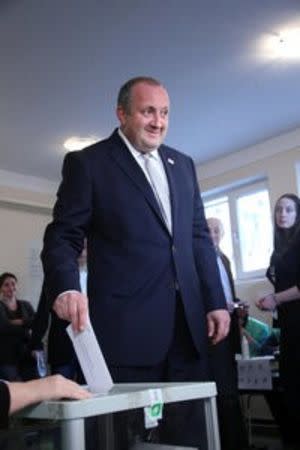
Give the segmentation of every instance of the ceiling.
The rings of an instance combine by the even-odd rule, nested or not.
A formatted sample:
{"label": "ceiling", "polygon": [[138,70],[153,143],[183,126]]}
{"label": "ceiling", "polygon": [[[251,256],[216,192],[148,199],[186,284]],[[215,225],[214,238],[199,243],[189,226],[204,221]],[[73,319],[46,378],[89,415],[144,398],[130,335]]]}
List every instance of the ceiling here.
{"label": "ceiling", "polygon": [[135,75],[149,75],[159,78],[168,89],[171,99],[170,127],[166,143],[192,156],[197,164],[257,143],[300,126],[300,60],[291,62],[271,55],[261,44],[288,26],[300,27],[300,0],[188,0],[184,2],[177,0],[0,0],[0,169],[58,181],[64,152],[63,141],[72,135],[107,137],[117,124],[114,110],[118,88],[123,82]]}

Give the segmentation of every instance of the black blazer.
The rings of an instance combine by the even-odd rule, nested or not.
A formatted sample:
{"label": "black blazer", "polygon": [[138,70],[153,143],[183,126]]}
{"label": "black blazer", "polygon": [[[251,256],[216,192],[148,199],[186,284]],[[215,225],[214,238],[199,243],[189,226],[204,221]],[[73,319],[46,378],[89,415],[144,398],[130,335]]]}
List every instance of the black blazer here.
{"label": "black blazer", "polygon": [[47,343],[47,359],[50,365],[61,365],[70,363],[74,359],[75,355],[74,349],[71,341],[65,329],[70,324],[66,321],[59,319],[53,310],[50,310],[45,284],[43,284],[38,306],[32,326],[32,331],[30,344],[31,350],[43,350],[43,340],[49,327]]}
{"label": "black blazer", "polygon": [[[231,315],[231,319],[229,335],[229,339],[231,343],[234,353],[241,353],[241,339],[239,323],[238,317],[235,309]],[[223,263],[228,276],[229,281],[234,302],[238,302],[240,300],[236,296],[236,294],[234,282],[231,268],[231,264],[229,258],[222,252],[220,252],[220,256]]]}
{"label": "black blazer", "polygon": [[0,381],[0,428],[7,428],[8,424],[8,417],[10,405],[10,396],[8,387],[6,383],[2,381]]}
{"label": "black blazer", "polygon": [[46,230],[42,258],[47,285],[51,301],[61,292],[71,289],[80,290],[77,259],[83,247],[83,238],[87,235],[88,269],[88,293],[91,320],[107,361],[112,365],[153,365],[159,363],[167,353],[172,337],[175,311],[176,285],[179,285],[187,321],[198,353],[206,351],[207,341],[206,313],[214,309],[227,308],[219,276],[215,253],[208,231],[201,201],[193,162],[190,158],[163,144],[159,149],[169,183],[172,209],[173,235],[168,232],[153,192],[143,172],[116,131],[109,138],[81,151],[67,154],[63,167],[63,179],[58,191],[53,220]]}

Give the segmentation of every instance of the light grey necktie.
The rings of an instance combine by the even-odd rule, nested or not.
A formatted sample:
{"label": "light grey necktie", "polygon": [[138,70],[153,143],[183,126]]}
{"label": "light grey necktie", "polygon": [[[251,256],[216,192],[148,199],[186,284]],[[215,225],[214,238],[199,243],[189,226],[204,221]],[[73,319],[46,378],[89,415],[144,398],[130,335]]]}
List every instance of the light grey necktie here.
{"label": "light grey necktie", "polygon": [[160,209],[163,218],[165,222],[170,233],[172,234],[172,227],[171,210],[169,188],[167,178],[163,177],[159,166],[159,162],[153,155],[149,154],[143,154],[145,164],[145,168],[148,175],[152,189],[154,193]]}

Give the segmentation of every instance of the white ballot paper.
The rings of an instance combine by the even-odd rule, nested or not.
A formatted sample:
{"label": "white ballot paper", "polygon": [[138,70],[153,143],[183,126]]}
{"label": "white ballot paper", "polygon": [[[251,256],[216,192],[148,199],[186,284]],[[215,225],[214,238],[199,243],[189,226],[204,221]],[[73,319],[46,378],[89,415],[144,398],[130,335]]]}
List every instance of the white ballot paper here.
{"label": "white ballot paper", "polygon": [[88,324],[84,331],[79,332],[75,332],[70,324],[66,329],[71,339],[84,376],[88,385],[89,389],[92,393],[103,394],[107,393],[113,387],[113,382],[96,337],[89,319]]}

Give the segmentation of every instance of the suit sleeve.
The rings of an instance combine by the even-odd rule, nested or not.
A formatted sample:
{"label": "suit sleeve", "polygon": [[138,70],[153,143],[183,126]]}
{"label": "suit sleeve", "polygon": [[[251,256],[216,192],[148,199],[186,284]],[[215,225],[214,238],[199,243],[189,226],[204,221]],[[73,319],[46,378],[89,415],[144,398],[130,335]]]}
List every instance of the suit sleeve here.
{"label": "suit sleeve", "polygon": [[0,402],[1,406],[0,411],[0,428],[6,428],[8,425],[8,417],[10,405],[10,396],[8,387],[6,383],[2,381],[0,381]]}
{"label": "suit sleeve", "polygon": [[91,202],[92,184],[87,161],[81,151],[67,154],[64,161],[62,175],[62,181],[57,194],[57,200],[54,208],[52,221],[47,227],[44,238],[44,245],[41,256],[45,275],[45,282],[47,286],[47,292],[49,296],[49,304],[51,305],[57,296],[61,293],[68,290],[76,290],[80,291],[79,272],[77,259],[83,248],[83,241],[89,224],[91,213]]}
{"label": "suit sleeve", "polygon": [[50,312],[47,300],[47,297],[45,285],[44,283],[43,285],[39,301],[38,306],[34,319],[32,327],[32,332],[30,342],[30,346],[32,350],[43,350],[43,339],[45,335],[48,328]]}
{"label": "suit sleeve", "polygon": [[206,312],[209,312],[216,309],[227,309],[226,302],[221,282],[216,259],[216,253],[210,237],[209,232],[204,213],[204,209],[200,194],[194,166],[193,162],[191,162],[194,181],[194,203],[193,234],[193,248],[195,261],[201,289],[203,295]]}

